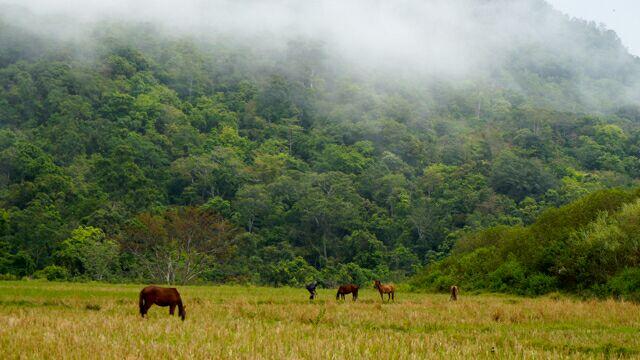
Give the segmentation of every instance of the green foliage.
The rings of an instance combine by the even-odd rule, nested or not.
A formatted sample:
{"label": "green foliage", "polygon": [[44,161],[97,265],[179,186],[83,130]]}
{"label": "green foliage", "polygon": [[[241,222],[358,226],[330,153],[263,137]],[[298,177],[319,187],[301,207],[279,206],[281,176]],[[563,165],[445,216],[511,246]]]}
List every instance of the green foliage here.
{"label": "green foliage", "polygon": [[286,261],[283,260],[272,266],[265,280],[269,283],[277,286],[280,285],[287,285],[299,287],[303,286],[314,281],[318,278],[318,271],[307,263],[302,257],[297,257],[292,260]]}
{"label": "green foliage", "polygon": [[499,266],[496,270],[488,274],[489,289],[498,292],[505,292],[518,293],[522,291],[525,286],[526,276],[525,274],[526,270],[516,259],[510,258]]}
{"label": "green foliage", "polygon": [[623,270],[615,276],[609,279],[607,286],[613,295],[624,298],[636,301],[640,301],[640,268],[628,268]]}
{"label": "green foliage", "polygon": [[[624,91],[640,71],[635,61],[613,64],[610,58],[626,57],[619,42],[588,24],[572,23],[585,43],[602,45],[602,52],[594,55],[607,69],[586,65],[579,56],[531,46],[513,53],[502,71],[455,82],[438,80],[419,74],[403,77],[354,69],[327,51],[325,45],[300,38],[278,53],[220,38],[193,39],[116,24],[97,24],[92,38],[55,39],[10,25],[1,25],[0,48],[0,272],[24,277],[53,265],[64,266],[69,277],[100,280],[119,278],[162,282],[235,281],[298,286],[312,278],[327,284],[346,282],[366,284],[374,278],[401,281],[418,273],[416,286],[445,290],[454,282],[472,288],[538,294],[556,288],[582,290],[595,283],[604,284],[626,264],[633,267],[634,244],[634,209],[612,216],[637,195],[625,190],[597,190],[636,185],[640,170],[640,129],[635,104],[625,104],[602,84]],[[196,233],[201,241],[195,249],[188,240]],[[581,92],[588,84],[591,101]]]}
{"label": "green foliage", "polygon": [[552,176],[539,161],[522,158],[509,151],[505,151],[498,156],[494,163],[492,171],[491,183],[496,192],[510,196],[517,200],[521,200],[527,196],[532,195],[539,195],[543,194],[554,185],[554,180]]}
{"label": "green foliage", "polygon": [[456,279],[452,276],[444,273],[438,270],[432,270],[430,271],[424,272],[415,276],[410,280],[410,284],[415,288],[425,288],[437,292],[448,292],[453,284],[457,283]]}
{"label": "green foliage", "polygon": [[98,228],[82,226],[72,231],[71,237],[63,241],[55,255],[58,262],[69,270],[72,275],[84,275],[94,280],[108,280],[117,274],[118,268],[119,245],[114,241],[106,239],[104,232]]}
{"label": "green foliage", "polygon": [[338,285],[352,283],[361,286],[367,286],[372,283],[374,279],[379,277],[371,270],[360,267],[358,264],[352,263],[348,263],[346,264],[340,264],[336,266],[328,266],[323,269],[321,276],[321,283],[328,287],[334,287]]}
{"label": "green foliage", "polygon": [[558,282],[556,278],[552,276],[544,274],[533,274],[528,277],[526,285],[523,292],[527,295],[531,295],[535,296],[544,295],[555,291],[558,287]]}
{"label": "green foliage", "polygon": [[49,281],[63,281],[69,279],[69,274],[67,269],[63,267],[55,265],[49,265],[43,269],[35,272],[33,276],[38,279],[45,279]]}
{"label": "green foliage", "polygon": [[349,147],[332,144],[328,144],[319,156],[318,165],[319,170],[324,171],[339,171],[345,173],[360,173],[367,167],[368,159],[356,149]]}
{"label": "green foliage", "polygon": [[416,287],[424,287],[442,291],[446,288],[445,281],[471,289],[487,290],[525,295],[541,295],[558,290],[586,292],[602,296],[614,295],[635,298],[639,262],[640,202],[637,191],[613,189],[598,191],[560,208],[550,209],[541,214],[532,226],[498,227],[464,235],[456,245],[450,256],[432,264],[410,281]]}
{"label": "green foliage", "polygon": [[17,276],[12,274],[0,274],[0,281],[15,281],[20,280],[20,277]]}

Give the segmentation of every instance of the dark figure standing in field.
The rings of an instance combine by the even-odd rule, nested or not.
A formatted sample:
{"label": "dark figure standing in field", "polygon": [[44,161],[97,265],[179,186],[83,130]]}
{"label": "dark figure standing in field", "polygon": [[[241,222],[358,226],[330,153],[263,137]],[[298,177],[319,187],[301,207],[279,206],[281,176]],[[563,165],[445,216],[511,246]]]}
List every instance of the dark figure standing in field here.
{"label": "dark figure standing in field", "polygon": [[450,289],[450,301],[457,301],[459,292],[459,290],[457,286],[453,285]]}
{"label": "dark figure standing in field", "polygon": [[382,300],[384,301],[383,294],[387,294],[388,296],[388,301],[393,300],[395,303],[395,286],[392,284],[381,284],[380,280],[375,280],[374,283],[374,288],[379,290],[380,295]]}
{"label": "dark figure standing in field", "polygon": [[347,284],[345,285],[341,285],[338,290],[337,292],[336,299],[340,299],[345,300],[345,295],[351,293],[353,297],[353,301],[356,301],[358,297],[358,292],[359,288],[357,285],[351,284]]}
{"label": "dark figure standing in field", "polygon": [[317,285],[317,282],[313,282],[313,283],[306,285],[306,289],[309,291],[310,295],[310,300],[314,300],[317,295],[316,289]]}
{"label": "dark figure standing in field", "polygon": [[163,307],[169,306],[169,314],[174,316],[175,307],[177,306],[179,310],[179,315],[184,322],[186,316],[185,307],[182,302],[180,295],[176,288],[166,288],[155,286],[147,286],[140,292],[139,299],[139,303],[140,313],[143,318],[153,304]]}

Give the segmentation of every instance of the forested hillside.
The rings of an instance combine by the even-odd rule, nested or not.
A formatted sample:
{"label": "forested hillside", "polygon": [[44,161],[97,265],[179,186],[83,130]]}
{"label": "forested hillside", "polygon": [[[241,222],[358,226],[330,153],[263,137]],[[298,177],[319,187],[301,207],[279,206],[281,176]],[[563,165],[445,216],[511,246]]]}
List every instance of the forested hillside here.
{"label": "forested hillside", "polygon": [[[107,280],[147,280],[177,282],[228,281],[294,286],[315,278],[329,285],[342,281],[362,282],[375,277],[399,281],[446,257],[459,239],[455,257],[433,265],[419,279],[434,279],[445,275],[478,288],[505,289],[467,276],[463,262],[471,256],[496,264],[516,253],[506,265],[544,276],[550,288],[588,286],[608,280],[583,273],[593,264],[550,263],[552,247],[520,247],[520,233],[533,244],[536,232],[553,214],[546,209],[564,205],[599,189],[636,186],[640,171],[639,59],[628,54],[614,33],[592,24],[562,17],[546,5],[538,13],[559,19],[570,32],[555,44],[530,37],[507,52],[507,61],[469,75],[446,78],[404,69],[396,73],[373,66],[361,66],[332,52],[331,46],[315,39],[296,36],[274,48],[252,41],[238,41],[225,37],[172,34],[169,29],[148,24],[101,22],[86,28],[82,36],[52,36],[5,19],[0,21],[0,274]],[[630,191],[607,193],[619,200],[607,216],[590,213],[580,237],[595,238],[599,229],[630,217]],[[559,268],[571,275],[551,279]],[[622,263],[608,264],[612,276]],[[498,270],[487,267],[481,275]]]}
{"label": "forested hillside", "polygon": [[638,191],[600,190],[560,208],[550,209],[542,213],[536,222],[529,226],[499,226],[463,236],[456,244],[450,256],[443,260],[429,265],[424,272],[412,279],[413,285],[442,291],[448,289],[451,283],[458,283],[468,290],[487,290],[528,295],[538,295],[559,290],[602,296],[616,295],[640,301],[640,245],[639,230],[640,204]]}

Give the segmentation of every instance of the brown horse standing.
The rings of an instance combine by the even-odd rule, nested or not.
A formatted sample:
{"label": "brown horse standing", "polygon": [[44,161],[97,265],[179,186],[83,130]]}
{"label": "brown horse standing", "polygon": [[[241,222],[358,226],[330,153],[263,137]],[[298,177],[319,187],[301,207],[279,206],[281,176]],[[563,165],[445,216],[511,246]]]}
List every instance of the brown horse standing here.
{"label": "brown horse standing", "polygon": [[375,280],[374,283],[374,288],[378,290],[380,294],[382,301],[384,301],[383,294],[387,294],[388,296],[388,301],[393,300],[395,303],[395,286],[392,284],[381,284],[380,280]]}
{"label": "brown horse standing", "polygon": [[147,286],[140,292],[139,299],[139,303],[140,313],[143,318],[153,304],[163,307],[170,306],[169,314],[174,316],[175,307],[177,306],[179,310],[179,315],[184,322],[186,316],[185,307],[182,302],[180,295],[176,288],[166,288],[155,286]]}
{"label": "brown horse standing", "polygon": [[450,289],[450,301],[457,301],[459,293],[459,290],[457,286],[456,285],[452,285]]}
{"label": "brown horse standing", "polygon": [[353,301],[357,301],[358,295],[359,286],[352,284],[346,284],[340,286],[337,292],[336,298],[337,300],[341,298],[345,301],[345,295],[351,293],[353,298]]}

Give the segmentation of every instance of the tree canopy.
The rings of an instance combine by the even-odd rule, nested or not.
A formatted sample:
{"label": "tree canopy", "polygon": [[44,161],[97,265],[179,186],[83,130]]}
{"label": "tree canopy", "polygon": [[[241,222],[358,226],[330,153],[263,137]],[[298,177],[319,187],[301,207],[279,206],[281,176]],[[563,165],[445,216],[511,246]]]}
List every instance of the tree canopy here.
{"label": "tree canopy", "polygon": [[[629,193],[607,192],[616,203],[603,214],[551,210],[601,189],[634,187],[640,174],[640,126],[638,105],[606,89],[633,89],[632,78],[640,79],[640,60],[627,54],[624,67],[604,69],[581,54],[552,57],[546,48],[534,45],[514,53],[503,69],[468,79],[443,79],[418,74],[409,78],[355,68],[329,53],[322,43],[307,38],[289,42],[279,51],[241,45],[224,38],[196,38],[168,34],[164,29],[142,30],[138,25],[107,23],[96,25],[91,35],[77,39],[55,38],[2,22],[0,40],[0,274],[90,278],[95,280],[228,281],[297,285],[314,278],[327,285],[347,280],[361,282],[375,277],[400,281],[428,268],[466,283],[501,290],[501,286],[529,281],[541,286],[574,288],[604,282],[618,269],[620,250],[595,265],[590,256],[603,246],[624,248],[632,243],[604,241],[604,228],[617,234],[631,226],[632,206]],[[574,32],[581,34],[581,46],[601,49],[592,55],[606,63],[612,53],[618,58],[624,50],[618,40],[596,25],[573,21]],[[565,223],[552,227],[554,211],[561,211]],[[606,270],[606,276],[587,272],[592,265]],[[569,247],[582,257],[565,258]],[[452,250],[459,255],[440,263]],[[590,102],[580,91],[589,86]],[[505,243],[486,243],[495,236]],[[564,234],[578,228],[581,234]]]}

